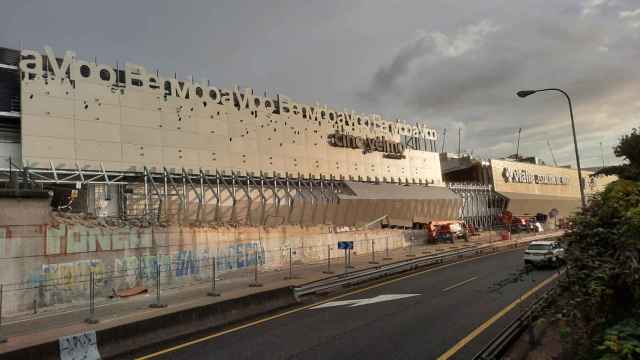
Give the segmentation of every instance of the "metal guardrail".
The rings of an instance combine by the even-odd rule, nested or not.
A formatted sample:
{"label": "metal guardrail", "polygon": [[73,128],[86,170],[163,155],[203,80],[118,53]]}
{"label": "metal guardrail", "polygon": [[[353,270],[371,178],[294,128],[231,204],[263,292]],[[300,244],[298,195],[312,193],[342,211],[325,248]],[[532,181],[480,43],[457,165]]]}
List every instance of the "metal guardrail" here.
{"label": "metal guardrail", "polygon": [[532,323],[536,318],[538,309],[544,308],[550,301],[556,288],[552,287],[542,295],[525,311],[506,327],[486,346],[479,353],[474,356],[473,360],[494,360],[501,359],[506,351],[514,342]]}
{"label": "metal guardrail", "polygon": [[321,280],[305,284],[294,289],[295,296],[299,297],[340,287],[350,286],[379,278],[438,263],[443,263],[452,259],[458,259],[470,255],[478,255],[488,252],[495,252],[499,248],[508,247],[513,245],[517,246],[521,244],[525,244],[532,241],[557,237],[559,234],[543,234],[545,235],[535,236],[515,243],[484,246],[479,246],[468,249],[451,251],[434,255],[429,255],[379,266],[362,270],[334,276]]}

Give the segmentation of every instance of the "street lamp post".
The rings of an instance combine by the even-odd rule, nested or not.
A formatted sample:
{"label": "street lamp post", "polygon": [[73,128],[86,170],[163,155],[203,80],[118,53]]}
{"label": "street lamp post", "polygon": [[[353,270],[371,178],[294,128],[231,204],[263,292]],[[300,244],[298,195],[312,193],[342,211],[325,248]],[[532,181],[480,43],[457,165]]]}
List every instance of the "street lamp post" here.
{"label": "street lamp post", "polygon": [[572,131],[575,151],[578,174],[582,208],[586,208],[586,201],[584,191],[580,161],[576,134],[571,100],[569,96],[566,92],[561,89],[557,88],[546,88],[548,89],[532,90],[522,90],[517,92],[517,96],[524,98],[535,93],[545,91],[557,91],[562,93],[566,98],[568,102],[570,114],[571,124]]}

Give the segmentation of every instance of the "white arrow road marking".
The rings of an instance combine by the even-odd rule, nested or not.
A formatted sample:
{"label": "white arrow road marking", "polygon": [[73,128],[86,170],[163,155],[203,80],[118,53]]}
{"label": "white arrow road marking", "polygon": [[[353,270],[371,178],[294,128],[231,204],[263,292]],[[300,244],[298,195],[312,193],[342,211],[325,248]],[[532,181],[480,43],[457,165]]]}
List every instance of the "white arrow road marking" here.
{"label": "white arrow road marking", "polygon": [[317,309],[329,307],[341,306],[346,305],[351,305],[348,307],[352,307],[394,300],[416,296],[421,294],[390,294],[388,295],[379,295],[372,298],[360,299],[337,301],[330,302],[323,304],[310,308],[311,309]]}

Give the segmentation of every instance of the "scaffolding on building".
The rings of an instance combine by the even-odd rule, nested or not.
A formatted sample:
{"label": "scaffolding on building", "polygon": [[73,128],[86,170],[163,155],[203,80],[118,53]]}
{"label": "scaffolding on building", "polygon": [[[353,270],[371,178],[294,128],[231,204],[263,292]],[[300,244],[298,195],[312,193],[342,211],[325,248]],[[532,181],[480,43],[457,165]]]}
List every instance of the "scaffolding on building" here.
{"label": "scaffolding on building", "polygon": [[[166,222],[170,219],[188,219],[192,222],[203,224],[229,224],[268,225],[274,213],[280,218],[277,225],[288,224],[301,224],[307,215],[321,223],[327,223],[327,205],[337,203],[346,186],[343,178],[292,174],[283,175],[261,173],[257,175],[250,173],[182,169],[152,168],[143,167],[143,171],[123,171],[107,170],[101,163],[100,170],[83,169],[77,164],[74,169],[57,169],[51,161],[49,168],[36,168],[22,167],[9,160],[9,166],[0,168],[0,183],[16,186],[41,188],[51,184],[72,186],[82,192],[83,205],[81,211],[105,217],[117,217],[123,219],[137,219],[152,223]],[[463,199],[463,205],[458,218],[478,228],[489,228],[496,225],[506,203],[504,198],[492,190],[491,185],[467,183],[448,183],[447,187]],[[292,215],[296,206],[303,214]],[[376,182],[379,180],[361,179],[359,181]],[[425,181],[412,182],[427,185]]]}
{"label": "scaffolding on building", "polygon": [[506,199],[502,196],[494,191],[491,185],[487,184],[461,183],[447,183],[448,188],[460,196],[463,200],[463,205],[460,211],[460,218],[468,224],[473,224],[475,227],[485,229],[495,227],[499,222],[499,218],[506,206]]}

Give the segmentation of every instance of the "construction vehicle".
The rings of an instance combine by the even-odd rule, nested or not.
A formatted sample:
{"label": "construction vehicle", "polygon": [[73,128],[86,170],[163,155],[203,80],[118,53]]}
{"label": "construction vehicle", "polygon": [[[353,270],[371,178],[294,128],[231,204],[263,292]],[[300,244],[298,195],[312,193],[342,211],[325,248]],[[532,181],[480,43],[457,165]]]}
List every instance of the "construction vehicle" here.
{"label": "construction vehicle", "polygon": [[427,240],[432,243],[443,242],[453,243],[457,239],[464,239],[468,241],[468,234],[467,227],[463,221],[432,221],[427,226],[427,231],[428,235]]}

